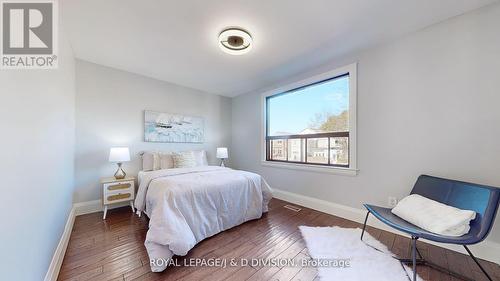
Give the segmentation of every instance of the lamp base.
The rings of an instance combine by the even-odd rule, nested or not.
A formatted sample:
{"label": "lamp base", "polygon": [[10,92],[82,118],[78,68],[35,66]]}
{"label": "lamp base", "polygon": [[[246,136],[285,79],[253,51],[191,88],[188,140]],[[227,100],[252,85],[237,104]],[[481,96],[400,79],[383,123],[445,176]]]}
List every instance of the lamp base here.
{"label": "lamp base", "polygon": [[220,167],[225,167],[224,160],[225,159],[221,159],[221,162]]}
{"label": "lamp base", "polygon": [[114,175],[115,179],[124,179],[126,175],[125,171],[121,168],[122,164],[123,163],[117,163],[118,167],[118,168]]}

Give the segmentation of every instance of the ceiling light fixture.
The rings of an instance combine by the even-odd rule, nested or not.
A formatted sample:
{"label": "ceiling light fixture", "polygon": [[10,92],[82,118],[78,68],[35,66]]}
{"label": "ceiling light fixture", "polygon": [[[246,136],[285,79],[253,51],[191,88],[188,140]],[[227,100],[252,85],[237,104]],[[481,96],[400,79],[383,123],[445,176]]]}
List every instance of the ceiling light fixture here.
{"label": "ceiling light fixture", "polygon": [[219,45],[222,50],[227,53],[233,55],[241,55],[246,53],[250,51],[252,47],[252,38],[250,34],[246,30],[239,28],[227,28],[219,34]]}

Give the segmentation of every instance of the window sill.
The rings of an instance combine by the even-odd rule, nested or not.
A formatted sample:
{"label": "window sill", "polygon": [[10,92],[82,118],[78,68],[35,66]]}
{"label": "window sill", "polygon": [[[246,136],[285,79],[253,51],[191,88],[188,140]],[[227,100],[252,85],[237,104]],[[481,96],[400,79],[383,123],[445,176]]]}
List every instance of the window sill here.
{"label": "window sill", "polygon": [[323,166],[303,164],[289,163],[281,162],[267,161],[263,160],[260,165],[270,167],[288,169],[308,171],[312,172],[325,173],[340,175],[351,176],[356,176],[359,170],[352,168],[346,168],[330,166]]}

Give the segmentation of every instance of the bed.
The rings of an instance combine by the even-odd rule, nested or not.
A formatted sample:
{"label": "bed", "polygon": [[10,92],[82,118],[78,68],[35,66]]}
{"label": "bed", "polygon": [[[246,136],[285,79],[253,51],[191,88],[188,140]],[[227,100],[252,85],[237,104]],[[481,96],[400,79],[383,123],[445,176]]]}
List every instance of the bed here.
{"label": "bed", "polygon": [[199,242],[206,238],[250,220],[261,218],[263,213],[268,211],[268,203],[272,197],[271,189],[262,177],[254,173],[215,166],[197,166],[199,167],[163,169],[139,173],[139,187],[135,203],[138,214],[145,213],[150,219],[145,245],[151,262],[151,271],[158,272],[165,270],[169,261],[173,255],[183,256]]}

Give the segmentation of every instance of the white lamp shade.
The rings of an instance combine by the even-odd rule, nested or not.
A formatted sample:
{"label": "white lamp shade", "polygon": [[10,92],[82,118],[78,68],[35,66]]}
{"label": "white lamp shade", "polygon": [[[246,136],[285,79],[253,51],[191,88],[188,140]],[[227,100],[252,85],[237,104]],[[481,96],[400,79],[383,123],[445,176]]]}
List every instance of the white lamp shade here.
{"label": "white lamp shade", "polygon": [[129,148],[127,147],[114,147],[110,149],[109,160],[109,162],[116,162],[120,163],[123,162],[130,161],[130,155]]}
{"label": "white lamp shade", "polygon": [[217,148],[216,158],[217,157],[219,159],[227,159],[228,157],[228,149],[225,147],[221,147]]}

